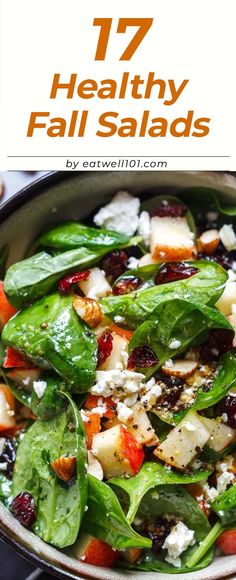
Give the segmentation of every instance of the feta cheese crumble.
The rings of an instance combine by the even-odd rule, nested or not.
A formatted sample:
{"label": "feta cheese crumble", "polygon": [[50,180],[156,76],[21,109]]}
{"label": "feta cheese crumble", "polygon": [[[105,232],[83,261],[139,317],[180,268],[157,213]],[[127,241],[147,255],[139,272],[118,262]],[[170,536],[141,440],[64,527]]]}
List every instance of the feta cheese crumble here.
{"label": "feta cheese crumble", "polygon": [[47,382],[46,381],[42,381],[38,380],[40,381],[33,381],[33,388],[35,392],[39,399],[43,397],[45,391],[47,386]]}
{"label": "feta cheese crumble", "polygon": [[226,249],[226,250],[230,251],[236,249],[236,237],[232,224],[224,224],[219,231],[220,239]]}
{"label": "feta cheese crumble", "polygon": [[189,529],[181,520],[178,524],[173,527],[170,533],[166,538],[164,543],[161,549],[167,549],[168,553],[165,558],[166,561],[170,563],[176,567],[180,567],[181,563],[179,557],[189,546],[193,546],[196,542],[194,538],[194,531]]}
{"label": "feta cheese crumble", "polygon": [[99,396],[107,397],[111,396],[119,399],[125,396],[135,394],[138,396],[139,391],[143,385],[143,380],[145,379],[145,375],[135,372],[126,370],[114,369],[115,370],[103,371],[96,371],[96,381],[94,385],[91,390],[91,394]]}
{"label": "feta cheese crumble", "polygon": [[172,340],[169,344],[169,348],[174,349],[178,349],[181,345],[181,341],[177,339],[172,339]]}
{"label": "feta cheese crumble", "polygon": [[140,205],[140,200],[137,198],[124,191],[119,191],[109,204],[100,209],[94,217],[94,222],[97,226],[112,230],[114,230],[124,234],[130,237],[135,233],[138,227],[138,216]]}
{"label": "feta cheese crumble", "polygon": [[139,217],[138,222],[138,232],[142,237],[145,245],[148,247],[150,246],[151,230],[151,222],[149,214],[147,211],[142,211]]}
{"label": "feta cheese crumble", "polygon": [[137,269],[139,265],[139,259],[136,258],[132,256],[130,257],[129,258],[127,262],[127,268],[132,270],[133,269]]}
{"label": "feta cheese crumble", "polygon": [[121,324],[125,322],[125,318],[119,315],[116,315],[114,318],[114,322],[117,324]]}
{"label": "feta cheese crumble", "polygon": [[122,402],[118,402],[117,405],[117,416],[118,420],[122,423],[127,423],[131,418],[133,415],[133,410],[127,406],[127,405]]}

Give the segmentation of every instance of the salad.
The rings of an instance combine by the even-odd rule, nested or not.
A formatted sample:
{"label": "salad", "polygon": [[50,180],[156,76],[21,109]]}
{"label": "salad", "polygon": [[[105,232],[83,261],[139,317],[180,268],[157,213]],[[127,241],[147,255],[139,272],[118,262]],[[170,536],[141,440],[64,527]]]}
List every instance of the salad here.
{"label": "salad", "polygon": [[[204,568],[213,560],[216,545],[223,555],[236,553],[236,261],[236,237],[233,224],[236,208],[222,207],[214,192],[195,188],[173,196],[138,196],[121,191],[84,223],[70,222],[55,224],[45,230],[34,243],[25,259],[8,267],[0,284],[0,321],[2,330],[0,349],[0,499],[18,521],[45,541],[61,550],[68,549],[79,560],[93,565],[170,573],[187,572]],[[0,259],[2,272],[7,252],[4,248]]]}

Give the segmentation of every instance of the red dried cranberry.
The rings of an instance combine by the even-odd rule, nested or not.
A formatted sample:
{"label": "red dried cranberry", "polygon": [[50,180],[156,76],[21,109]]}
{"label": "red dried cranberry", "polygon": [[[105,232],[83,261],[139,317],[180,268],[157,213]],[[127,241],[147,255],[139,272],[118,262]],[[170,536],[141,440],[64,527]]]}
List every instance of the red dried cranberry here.
{"label": "red dried cranberry", "polygon": [[159,517],[154,521],[144,522],[144,529],[141,531],[142,535],[149,537],[152,541],[152,550],[155,552],[159,552],[161,549],[167,536],[168,536],[171,531],[171,529],[175,523],[175,521],[169,521],[163,517]]}
{"label": "red dried cranberry", "polygon": [[168,262],[170,263],[163,264],[160,268],[156,276],[155,281],[156,284],[161,284],[173,282],[179,280],[188,278],[192,276],[197,273],[199,269],[181,262]]}
{"label": "red dried cranberry", "polygon": [[153,350],[148,346],[142,346],[138,347],[135,347],[129,356],[128,361],[128,369],[143,368],[147,368],[155,366],[158,362],[158,359]]}
{"label": "red dried cranberry", "polygon": [[0,457],[0,464],[2,463],[6,463],[7,465],[7,469],[3,472],[10,478],[12,478],[14,464],[16,457],[15,447],[11,439],[9,438],[5,438],[4,447],[3,446],[3,451]]}
{"label": "red dried cranberry", "polygon": [[233,348],[233,342],[234,332],[229,329],[215,329],[210,331],[207,342],[201,347],[200,356],[203,362],[207,362],[212,360],[216,360],[223,354],[227,352]]}
{"label": "red dried cranberry", "polygon": [[34,523],[36,519],[36,515],[34,502],[34,498],[30,493],[26,492],[22,492],[14,498],[11,504],[11,510],[14,516],[23,526],[27,527],[31,527],[33,523]]}
{"label": "red dried cranberry", "polygon": [[111,333],[107,331],[104,331],[100,337],[98,339],[98,366],[101,366],[110,355],[113,347],[113,338]]}
{"label": "red dried cranberry", "polygon": [[162,201],[159,207],[151,211],[151,216],[166,217],[176,217],[174,218],[186,216],[185,215],[188,209],[182,204],[177,204],[169,202],[164,200],[165,201]]}
{"label": "red dried cranberry", "polygon": [[58,289],[61,294],[67,294],[70,290],[72,285],[79,282],[87,279],[90,273],[89,269],[88,271],[82,271],[69,275],[66,277],[60,280],[59,281],[58,285]]}
{"label": "red dried cranberry", "polygon": [[140,278],[133,276],[127,276],[121,280],[116,283],[113,287],[113,294],[117,295],[121,295],[129,293],[134,291],[138,289],[142,285],[142,281]]}
{"label": "red dried cranberry", "polygon": [[180,397],[181,394],[183,390],[183,384],[181,380],[177,378],[173,377],[162,377],[161,380],[164,384],[166,386],[162,389],[162,393],[161,397],[158,402],[158,406],[162,407],[166,407],[170,408],[175,406]]}
{"label": "red dried cranberry", "polygon": [[228,394],[227,396],[222,399],[216,407],[216,410],[215,415],[218,416],[222,415],[223,413],[227,415],[227,419],[226,424],[232,428],[236,429],[236,397],[232,394]]}
{"label": "red dried cranberry", "polygon": [[110,282],[113,282],[127,270],[127,264],[128,256],[126,252],[122,250],[114,250],[103,259],[101,264],[102,268],[105,272]]}

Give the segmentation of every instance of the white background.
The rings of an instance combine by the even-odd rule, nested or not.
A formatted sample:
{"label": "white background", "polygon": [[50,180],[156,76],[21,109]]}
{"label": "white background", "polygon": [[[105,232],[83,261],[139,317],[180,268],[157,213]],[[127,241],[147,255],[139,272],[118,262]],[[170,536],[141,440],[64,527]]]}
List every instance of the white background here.
{"label": "white background", "polygon": [[[115,3],[105,0],[82,2],[77,0],[2,0],[1,35],[1,66],[0,105],[1,169],[65,169],[66,158],[73,159],[77,156],[157,156],[168,161],[168,169],[223,169],[236,170],[235,73],[236,44],[235,33],[236,0],[145,0],[142,4],[124,0]],[[130,75],[139,74],[146,78],[149,71],[154,71],[157,77],[165,80],[172,79],[179,85],[183,79],[191,79],[176,104],[168,107],[153,95],[151,100],[127,98],[123,100],[79,99],[77,95],[73,99],[66,99],[63,91],[59,92],[56,100],[49,99],[53,76],[56,71],[67,81],[72,73],[77,73],[79,82],[87,78],[101,79],[113,78],[118,81],[124,71],[129,71]],[[119,111],[119,118],[133,116],[139,119],[144,109],[149,109],[152,117],[160,116],[172,120],[187,113],[189,109],[194,110],[196,117],[211,117],[210,134],[203,138],[175,138],[171,136],[163,138],[121,138],[117,136],[102,139],[96,136],[99,115],[105,111]],[[26,134],[31,111],[50,111],[51,116],[62,116],[69,119],[72,109],[84,110],[90,108],[85,138],[49,138],[44,130],[36,130],[33,138],[27,138]],[[134,29],[130,29],[126,34],[115,34],[118,17],[153,17],[154,21],[152,27],[130,61],[118,61],[132,34]],[[94,61],[99,28],[92,25],[95,17],[110,17],[114,19],[106,60],[102,62]]]}

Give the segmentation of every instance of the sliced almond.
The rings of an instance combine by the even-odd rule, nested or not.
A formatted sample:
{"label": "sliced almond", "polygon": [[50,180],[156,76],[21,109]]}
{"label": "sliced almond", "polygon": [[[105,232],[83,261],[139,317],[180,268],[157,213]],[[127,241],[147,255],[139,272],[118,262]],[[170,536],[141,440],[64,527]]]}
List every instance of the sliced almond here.
{"label": "sliced almond", "polygon": [[103,313],[100,305],[97,301],[90,298],[85,297],[81,297],[76,295],[73,299],[73,306],[77,313],[79,317],[83,319],[91,328],[96,328],[102,321]]}
{"label": "sliced almond", "polygon": [[51,466],[54,471],[59,478],[60,479],[64,481],[68,481],[75,475],[76,467],[76,457],[74,456],[66,457],[62,456],[57,459],[52,462],[51,461]]}
{"label": "sliced almond", "polygon": [[178,359],[171,361],[171,364],[164,364],[162,367],[162,371],[165,375],[169,376],[173,376],[186,379],[189,377],[196,371],[197,367],[197,362],[195,361],[183,359]]}
{"label": "sliced almond", "polygon": [[218,246],[220,242],[219,230],[215,229],[210,229],[202,233],[198,240],[198,248],[199,252],[203,252],[209,255],[215,254],[214,253]]}

